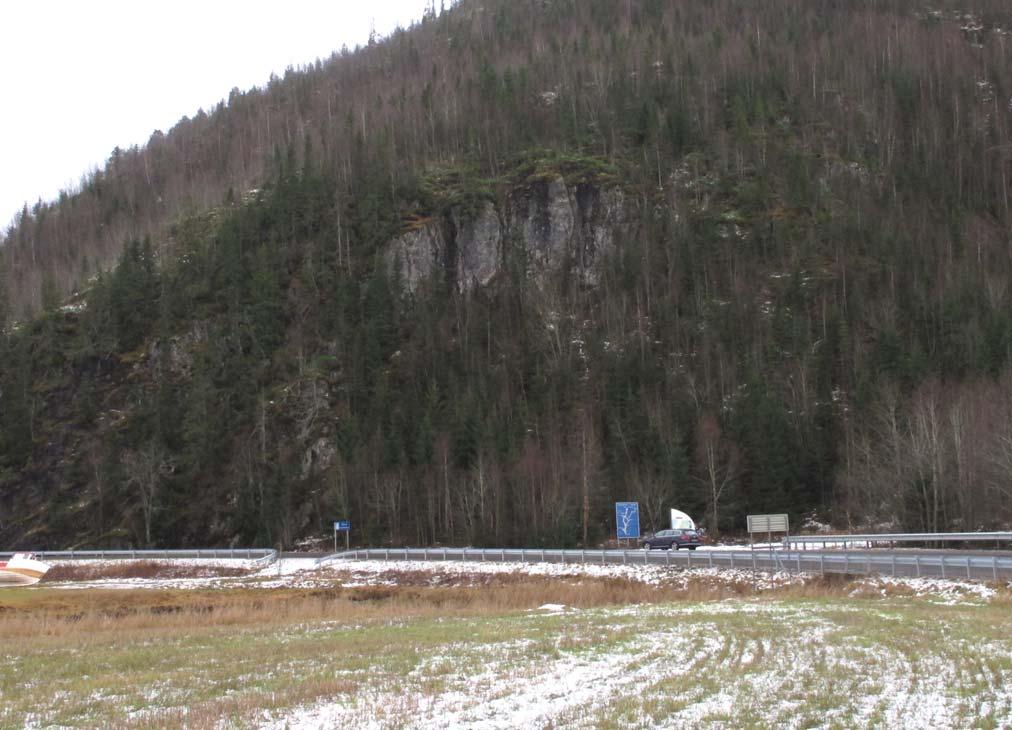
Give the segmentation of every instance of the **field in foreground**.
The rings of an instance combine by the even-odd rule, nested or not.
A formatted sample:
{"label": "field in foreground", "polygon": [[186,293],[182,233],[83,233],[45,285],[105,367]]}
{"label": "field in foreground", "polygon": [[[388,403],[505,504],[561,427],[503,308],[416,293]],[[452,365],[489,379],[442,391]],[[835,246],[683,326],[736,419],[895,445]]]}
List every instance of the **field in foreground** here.
{"label": "field in foreground", "polygon": [[418,570],[408,573],[384,572],[382,584],[274,588],[109,590],[15,589],[0,595],[0,726],[376,727],[677,727],[690,723],[711,726],[845,727],[1008,726],[1012,723],[1012,607],[1004,590],[989,599],[944,600],[883,594],[842,582],[786,584],[756,595],[741,583],[680,582],[677,589],[613,577],[500,574],[445,584]]}

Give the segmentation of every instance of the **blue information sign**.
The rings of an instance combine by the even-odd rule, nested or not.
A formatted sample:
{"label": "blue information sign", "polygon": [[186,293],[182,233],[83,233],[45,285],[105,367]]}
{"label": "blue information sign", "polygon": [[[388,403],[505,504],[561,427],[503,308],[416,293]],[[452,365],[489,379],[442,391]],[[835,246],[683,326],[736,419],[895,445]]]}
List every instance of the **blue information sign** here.
{"label": "blue information sign", "polygon": [[618,539],[631,539],[640,537],[640,530],[639,509],[638,502],[618,502],[615,506],[616,515],[617,535]]}
{"label": "blue information sign", "polygon": [[351,521],[334,521],[334,531],[350,531],[351,527]]}

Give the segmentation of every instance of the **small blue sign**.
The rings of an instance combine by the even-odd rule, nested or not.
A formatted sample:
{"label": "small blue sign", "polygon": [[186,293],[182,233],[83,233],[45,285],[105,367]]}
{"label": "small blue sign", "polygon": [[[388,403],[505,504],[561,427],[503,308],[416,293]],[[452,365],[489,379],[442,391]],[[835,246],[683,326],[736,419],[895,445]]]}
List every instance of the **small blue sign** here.
{"label": "small blue sign", "polygon": [[334,521],[334,531],[350,531],[351,527],[351,521]]}
{"label": "small blue sign", "polygon": [[640,537],[640,530],[639,509],[638,502],[618,502],[615,506],[616,515],[617,535],[618,539],[632,539]]}

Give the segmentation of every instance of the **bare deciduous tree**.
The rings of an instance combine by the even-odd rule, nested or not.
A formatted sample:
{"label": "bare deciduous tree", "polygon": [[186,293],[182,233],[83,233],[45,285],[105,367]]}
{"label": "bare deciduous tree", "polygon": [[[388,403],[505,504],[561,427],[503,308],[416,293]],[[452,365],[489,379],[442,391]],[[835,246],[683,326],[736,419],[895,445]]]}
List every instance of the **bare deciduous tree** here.
{"label": "bare deciduous tree", "polygon": [[143,519],[145,544],[149,547],[152,543],[151,534],[154,514],[156,510],[164,471],[166,466],[164,449],[154,441],[150,441],[139,449],[124,452],[122,459],[123,466],[127,476],[127,484],[135,490],[139,501]]}
{"label": "bare deciduous tree", "polygon": [[712,523],[710,527],[713,534],[719,534],[719,511],[721,500],[729,486],[739,477],[741,467],[738,449],[733,443],[724,438],[717,417],[711,413],[706,413],[700,419],[697,430],[696,457],[702,476],[696,477],[706,485]]}

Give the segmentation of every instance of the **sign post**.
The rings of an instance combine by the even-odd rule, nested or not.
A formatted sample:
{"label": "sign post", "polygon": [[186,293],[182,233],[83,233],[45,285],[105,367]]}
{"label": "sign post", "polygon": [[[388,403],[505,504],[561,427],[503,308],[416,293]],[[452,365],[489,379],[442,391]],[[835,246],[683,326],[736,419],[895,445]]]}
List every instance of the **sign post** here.
{"label": "sign post", "polygon": [[337,536],[338,532],[344,532],[346,536],[346,550],[350,550],[350,536],[351,522],[346,520],[334,521],[334,551],[337,552]]}
{"label": "sign post", "polygon": [[753,553],[753,581],[754,587],[756,582],[755,569],[754,544],[754,534],[767,532],[767,541],[770,559],[779,568],[779,563],[774,555],[772,545],[772,533],[783,533],[789,536],[789,520],[787,514],[770,514],[768,515],[747,515],[747,527],[750,537],[750,546]]}
{"label": "sign post", "polygon": [[634,540],[640,538],[640,531],[639,508],[638,502],[617,502],[615,506],[617,533],[618,540],[626,539],[630,539]]}

